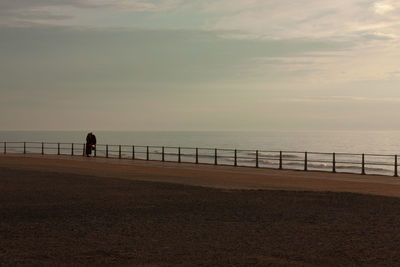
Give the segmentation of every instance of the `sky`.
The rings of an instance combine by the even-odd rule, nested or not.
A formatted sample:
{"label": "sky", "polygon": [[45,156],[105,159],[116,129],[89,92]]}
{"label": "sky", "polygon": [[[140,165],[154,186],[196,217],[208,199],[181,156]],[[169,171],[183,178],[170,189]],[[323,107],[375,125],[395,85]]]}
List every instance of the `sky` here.
{"label": "sky", "polygon": [[146,130],[400,130],[398,119],[400,112],[400,2],[393,0],[295,0],[152,0],[148,1],[128,0],[0,0],[0,130],[106,130],[123,131]]}

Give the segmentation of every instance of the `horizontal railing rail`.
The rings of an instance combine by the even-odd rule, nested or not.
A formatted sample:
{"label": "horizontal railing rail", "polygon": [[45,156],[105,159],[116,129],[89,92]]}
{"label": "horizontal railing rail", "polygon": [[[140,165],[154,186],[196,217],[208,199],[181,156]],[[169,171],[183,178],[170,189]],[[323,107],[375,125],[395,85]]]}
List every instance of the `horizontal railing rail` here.
{"label": "horizontal railing rail", "polygon": [[[314,170],[336,172],[345,172],[367,174],[375,174],[392,175],[398,178],[398,155],[369,153],[360,154],[339,152],[340,153],[314,152],[263,150],[237,149],[223,148],[197,147],[161,146],[98,144],[97,144],[93,152],[93,157],[98,157],[139,160],[155,160],[165,162],[183,162],[188,163],[251,167],[262,168],[290,169],[299,170]],[[77,156],[78,155],[85,156],[86,147],[86,143],[48,142],[27,142],[5,141],[0,143],[0,152],[7,153],[67,155]]]}

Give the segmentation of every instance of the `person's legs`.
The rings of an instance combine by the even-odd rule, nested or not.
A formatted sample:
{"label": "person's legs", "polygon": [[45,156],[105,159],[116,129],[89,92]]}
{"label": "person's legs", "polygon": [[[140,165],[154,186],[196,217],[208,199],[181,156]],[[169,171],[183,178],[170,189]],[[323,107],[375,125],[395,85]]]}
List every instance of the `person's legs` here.
{"label": "person's legs", "polygon": [[86,155],[88,158],[91,153],[91,145],[87,143],[86,146]]}

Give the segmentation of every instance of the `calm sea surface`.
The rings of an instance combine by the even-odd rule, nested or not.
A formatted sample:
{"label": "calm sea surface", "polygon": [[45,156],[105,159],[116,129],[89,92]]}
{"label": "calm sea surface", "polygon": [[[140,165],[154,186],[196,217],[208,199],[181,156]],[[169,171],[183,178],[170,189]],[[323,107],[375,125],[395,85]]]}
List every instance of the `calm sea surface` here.
{"label": "calm sea surface", "polygon": [[[122,132],[100,131],[95,133],[99,144],[153,145],[156,146],[171,146],[232,148],[243,149],[313,151],[322,152],[341,152],[395,154],[400,154],[400,131],[314,131],[310,132],[304,131],[256,131],[252,132],[236,131],[222,132],[224,131],[184,132],[167,132],[158,131]],[[13,141],[64,142],[68,143],[72,142],[81,143],[85,142],[87,132],[71,131],[0,131],[0,141]]]}
{"label": "calm sea surface", "polygon": [[[253,166],[256,160],[255,150],[260,150],[258,157],[260,166],[275,167],[279,165],[279,156],[275,151],[298,151],[303,153],[285,153],[283,165],[288,168],[300,169],[304,168],[304,152],[308,150],[308,169],[317,169],[330,170],[332,166],[332,152],[340,153],[336,156],[336,167],[345,171],[359,172],[361,167],[361,159],[359,155],[340,155],[341,152],[360,154],[364,153],[389,155],[385,157],[366,156],[366,170],[370,173],[389,174],[393,173],[394,155],[400,153],[400,131],[254,131],[250,132],[242,131],[188,131],[182,132],[158,131],[117,132],[107,131],[94,132],[97,138],[98,146],[98,155],[105,155],[105,144],[109,144],[109,154],[115,156],[118,152],[118,147],[113,145],[130,145],[122,148],[122,157],[130,157],[134,151],[136,158],[144,158],[146,152],[142,146],[155,146],[150,148],[151,159],[161,159],[161,146],[180,147],[189,147],[248,150],[238,153],[238,165]],[[76,131],[0,131],[0,142],[40,142],[66,143],[61,149],[67,153],[70,149],[67,143],[84,143],[87,133]],[[234,159],[233,151],[228,151],[221,150],[218,154],[218,163],[233,164]],[[199,151],[201,160],[207,163],[214,163],[214,149],[204,150]],[[182,149],[182,161],[193,162],[195,154],[193,149]],[[166,160],[176,160],[177,152],[175,148],[165,150]],[[314,155],[309,152],[326,152],[331,154]],[[13,146],[8,144],[8,151],[13,152]],[[54,146],[47,151],[56,152]],[[82,151],[81,146],[77,145],[77,149]],[[132,145],[138,146],[133,151]]]}

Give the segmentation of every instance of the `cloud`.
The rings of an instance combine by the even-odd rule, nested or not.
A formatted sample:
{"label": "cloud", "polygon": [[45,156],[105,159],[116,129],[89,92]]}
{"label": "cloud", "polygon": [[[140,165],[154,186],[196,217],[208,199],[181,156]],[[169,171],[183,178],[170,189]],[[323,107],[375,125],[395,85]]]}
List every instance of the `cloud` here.
{"label": "cloud", "polygon": [[[224,81],[244,79],[242,75],[248,71],[254,71],[257,66],[274,65],[296,70],[296,65],[303,66],[311,59],[301,58],[301,54],[310,54],[314,52],[326,53],[345,49],[350,44],[298,39],[272,40],[225,39],[220,37],[224,32],[194,30],[190,31],[179,30],[109,29],[77,29],[66,27],[32,27],[28,29],[6,28],[0,28],[0,33],[4,40],[0,45],[0,55],[4,60],[7,73],[14,76],[24,70],[28,80],[34,77],[54,77],[59,81],[73,82],[80,78],[87,82],[97,82],[101,78],[105,83],[122,82],[134,82],[150,83],[155,81],[160,82],[172,82],[179,83]],[[264,69],[260,75],[265,76],[269,71]],[[285,59],[298,57],[297,61]],[[70,80],[71,75],[76,78]]]}
{"label": "cloud", "polygon": [[385,15],[387,13],[392,11],[396,9],[394,5],[388,1],[382,1],[374,3],[374,9],[375,13],[379,14],[380,15]]}
{"label": "cloud", "polygon": [[400,103],[400,97],[375,97],[355,96],[323,96],[319,97],[310,97],[288,98],[280,98],[275,100],[280,102],[301,103],[335,103],[346,102],[355,103],[359,102],[368,103]]}
{"label": "cloud", "polygon": [[[323,0],[294,1],[288,0],[166,0],[139,1],[117,0],[35,0],[2,0],[0,4],[1,24],[11,26],[30,26],[39,24],[44,28],[55,25],[79,26],[79,28],[95,28],[108,34],[108,29],[121,27],[129,29],[159,30],[156,40],[160,45],[155,52],[171,49],[174,59],[164,54],[160,55],[168,61],[174,60],[180,64],[183,60],[189,67],[182,69],[195,73],[196,63],[202,63],[210,52],[210,63],[222,69],[227,68],[231,71],[233,66],[236,70],[235,75],[246,75],[255,79],[272,79],[305,80],[309,82],[324,82],[374,79],[379,80],[392,79],[397,76],[389,73],[395,72],[400,66],[396,59],[399,55],[399,37],[397,28],[400,24],[398,4],[394,1],[352,0],[339,0],[335,1]],[[171,70],[160,62],[158,67],[146,62],[144,68],[155,68],[161,77],[174,77],[175,74],[167,75]],[[189,43],[177,37],[177,33],[185,27],[190,28],[191,33],[187,32]],[[183,47],[181,52],[173,49],[173,44],[180,48],[183,43],[190,48]],[[181,43],[172,44],[171,36],[176,37]],[[143,32],[133,32],[138,36],[143,36]],[[195,56],[199,53],[203,53],[203,58]],[[168,29],[162,34],[160,29]],[[128,29],[127,35],[133,34]],[[194,66],[189,64],[192,59]]]}
{"label": "cloud", "polygon": [[84,6],[88,7],[101,8],[107,8],[121,10],[135,11],[139,12],[150,11],[161,11],[171,9],[176,7],[182,0],[162,0],[154,1],[122,0],[115,0],[111,1],[107,0],[100,1],[96,0],[87,0],[83,2]]}
{"label": "cloud", "polygon": [[362,34],[362,37],[368,40],[394,40],[398,38],[398,36],[394,34],[388,34],[380,32],[368,32],[364,34]]}
{"label": "cloud", "polygon": [[348,40],[354,40],[367,32],[373,34],[378,30],[384,35],[396,35],[397,31],[400,4],[393,1],[349,0],[339,0],[335,1],[323,0],[296,1],[286,0],[273,0],[269,1],[257,0],[226,0],[212,1],[204,0],[202,6],[203,12],[216,14],[214,22],[209,24],[210,29],[217,29],[234,30],[242,32],[241,38],[263,38],[267,39],[292,38],[327,38],[333,40],[343,39]]}
{"label": "cloud", "polygon": [[[281,0],[152,0],[45,0],[1,0],[0,5],[1,25],[27,25],[34,24],[115,27],[134,27],[138,26],[146,28],[167,28],[178,29],[189,27],[196,29],[222,31],[231,33],[225,33],[224,38],[247,39],[283,39],[304,38],[338,40],[356,40],[366,42],[370,40],[384,39],[383,37],[397,38],[397,28],[399,24],[400,4],[394,0],[373,1],[369,0],[313,0],[303,1]],[[366,36],[370,38],[358,38]]]}
{"label": "cloud", "polygon": [[2,0],[0,3],[0,7],[3,11],[6,10],[21,10],[19,11],[27,10],[44,8],[49,7],[63,7],[86,8],[105,8],[128,9],[136,11],[142,11],[161,10],[175,7],[181,0],[155,0],[151,1],[129,0],[37,0],[33,1],[27,0],[21,0],[17,1],[13,0]]}
{"label": "cloud", "polygon": [[17,26],[25,26],[41,24],[50,25],[68,25],[89,26],[84,24],[88,18],[92,18],[96,21],[102,20],[103,17],[116,12],[159,12],[175,8],[182,0],[156,0],[150,1],[128,0],[55,0],[37,0],[33,1],[27,0],[2,0],[0,3],[0,16],[2,17],[0,25]]}
{"label": "cloud", "polygon": [[387,74],[389,78],[389,79],[394,80],[399,80],[400,78],[400,70],[393,70],[395,71],[391,71],[387,73]]}

